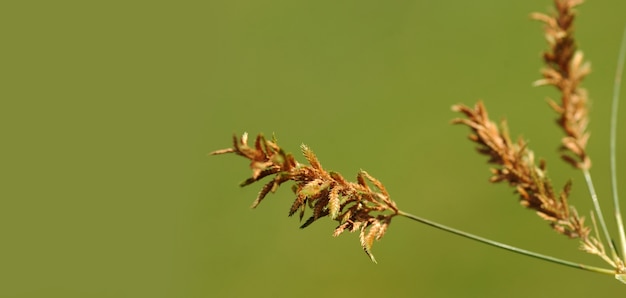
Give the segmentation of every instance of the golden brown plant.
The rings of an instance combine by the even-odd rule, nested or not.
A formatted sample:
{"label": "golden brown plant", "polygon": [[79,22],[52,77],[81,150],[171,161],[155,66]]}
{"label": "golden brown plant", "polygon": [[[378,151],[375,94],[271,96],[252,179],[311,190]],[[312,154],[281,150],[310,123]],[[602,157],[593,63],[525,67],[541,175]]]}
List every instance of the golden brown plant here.
{"label": "golden brown plant", "polygon": [[[463,105],[453,105],[453,110],[464,114],[467,118],[452,120],[456,124],[468,125],[473,131],[469,139],[478,144],[478,151],[482,154],[489,156],[489,162],[496,165],[492,170],[491,182],[507,181],[520,196],[520,201],[523,206],[536,211],[539,216],[548,221],[556,231],[572,238],[579,238],[581,242],[581,249],[589,253],[597,255],[621,273],[625,270],[623,262],[616,253],[607,232],[604,237],[611,247],[610,256],[597,236],[590,235],[591,229],[585,225],[584,218],[579,216],[574,207],[567,204],[572,182],[568,181],[559,194],[555,193],[546,174],[546,163],[542,160],[536,166],[533,152],[529,150],[525,141],[519,138],[515,143],[511,141],[505,121],[501,123],[502,131],[489,118],[483,103],[479,101],[473,109]],[[560,104],[550,99],[549,104],[559,115],[557,122],[566,135],[562,140],[560,150],[562,159],[587,174],[592,163],[585,149],[590,134],[585,131],[588,123],[587,92],[579,84],[590,71],[590,64],[583,61],[583,53],[577,50],[573,35],[574,7],[581,4],[582,0],[554,0],[556,11],[553,16],[538,13],[534,13],[530,16],[545,23],[544,32],[550,48],[543,55],[545,66],[542,72],[544,78],[535,82],[534,86],[549,85],[555,86],[561,94]],[[602,227],[606,230],[602,215],[598,206],[596,210],[599,216]]]}
{"label": "golden brown plant", "polygon": [[[588,122],[587,92],[580,85],[585,76],[590,73],[590,64],[583,61],[583,54],[577,49],[573,34],[574,8],[581,4],[583,0],[554,0],[555,10],[553,15],[534,13],[531,17],[545,23],[544,29],[549,48],[543,55],[545,66],[542,70],[543,78],[535,82],[535,86],[550,85],[557,87],[561,97],[560,103],[550,99],[549,104],[559,115],[557,122],[565,135],[561,141],[560,151],[562,159],[583,172],[595,207],[595,213],[590,213],[595,232],[592,236],[591,229],[568,201],[572,183],[568,181],[557,194],[548,177],[546,162],[541,159],[537,164],[533,153],[523,139],[511,140],[506,123],[502,121],[500,127],[490,120],[484,104],[480,101],[472,107],[459,104],[452,107],[454,111],[462,113],[465,117],[454,119],[453,123],[466,125],[471,129],[470,140],[478,145],[478,152],[489,157],[488,162],[493,165],[491,183],[505,182],[514,187],[522,205],[534,211],[559,233],[580,240],[582,250],[600,257],[614,269],[605,269],[571,262],[516,248],[442,225],[399,210],[382,184],[363,170],[358,173],[356,182],[348,182],[338,173],[325,170],[311,150],[302,144],[302,152],[309,165],[299,164],[293,156],[278,146],[276,140],[268,140],[258,134],[252,147],[248,145],[248,136],[244,133],[240,139],[233,137],[233,147],[216,151],[210,154],[234,153],[249,159],[252,176],[240,185],[245,186],[272,175],[272,179],[263,186],[252,206],[256,207],[269,192],[274,192],[285,182],[292,181],[295,198],[289,211],[289,217],[298,212],[301,222],[308,206],[312,214],[300,227],[304,228],[321,218],[326,217],[339,222],[332,235],[337,236],[347,230],[353,232],[359,230],[361,246],[375,263],[371,250],[374,240],[379,240],[385,233],[393,217],[399,215],[451,233],[515,252],[564,265],[612,275],[626,283],[626,269],[609,236],[590,177],[591,161],[586,151],[589,134],[586,130]],[[604,240],[600,237],[596,223],[596,215],[602,228]],[[619,223],[622,215],[615,215]],[[610,249],[605,249],[605,240]]]}
{"label": "golden brown plant", "polygon": [[[295,184],[292,188],[296,196],[289,212],[289,217],[298,212],[301,221],[308,206],[312,210],[312,214],[300,227],[305,228],[320,218],[327,217],[340,222],[332,236],[338,236],[347,230],[351,232],[359,230],[361,246],[370,258],[376,262],[371,250],[374,240],[382,239],[393,217],[397,215],[399,211],[387,192],[382,183],[364,171],[360,171],[357,175],[357,183],[349,182],[337,172],[329,172],[324,169],[313,152],[305,145],[301,146],[302,152],[310,165],[305,165],[298,163],[291,154],[288,154],[277,145],[276,140],[268,141],[260,134],[256,137],[253,148],[248,145],[248,137],[245,132],[241,138],[233,137],[233,148],[214,151],[211,155],[230,153],[234,153],[250,160],[250,166],[253,172],[252,176],[240,185],[245,186],[274,174],[273,179],[264,185],[252,206],[254,208],[263,200],[268,193],[276,191],[282,183],[293,180]],[[374,190],[367,184],[373,184]]]}

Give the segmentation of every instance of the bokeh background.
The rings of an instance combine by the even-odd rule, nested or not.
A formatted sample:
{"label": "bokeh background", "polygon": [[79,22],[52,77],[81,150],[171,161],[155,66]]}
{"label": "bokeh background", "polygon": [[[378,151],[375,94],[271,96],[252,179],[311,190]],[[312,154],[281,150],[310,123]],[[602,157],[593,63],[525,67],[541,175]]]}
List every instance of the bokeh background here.
{"label": "bokeh background", "polygon": [[[282,147],[297,154],[300,144],[307,143],[317,154],[324,166],[352,178],[362,168],[383,181],[401,209],[448,225],[517,246],[566,259],[602,266],[600,261],[577,250],[578,243],[557,234],[530,211],[522,209],[507,185],[489,185],[487,159],[475,153],[466,128],[450,125],[452,104],[484,100],[494,120],[507,117],[513,135],[524,135],[537,156],[545,157],[556,188],[570,178],[575,182],[571,201],[585,215],[590,206],[582,175],[559,161],[556,151],[561,134],[544,99],[557,94],[548,87],[533,88],[530,83],[539,78],[540,54],[546,47],[539,22],[529,20],[529,13],[549,9],[551,1],[267,1],[56,1],[10,2],[0,4],[2,39],[0,104],[2,185],[0,192],[0,297],[12,297],[561,297],[618,296],[626,287],[610,277],[567,268],[492,248],[401,218],[395,219],[384,239],[372,248],[379,262],[373,265],[362,251],[356,233],[332,238],[334,222],[324,219],[302,231],[296,218],[286,217],[293,196],[287,187],[268,197],[256,210],[248,209],[261,185],[239,188],[238,183],[250,175],[246,161],[236,156],[207,157],[209,151],[229,147],[232,133],[276,134]],[[626,1],[589,1],[580,8],[577,36],[587,58],[593,62],[593,74],[584,82],[592,98],[592,170],[605,213],[610,215],[608,165],[608,115],[619,42],[625,21]],[[619,167],[626,170],[626,159],[620,157]]]}

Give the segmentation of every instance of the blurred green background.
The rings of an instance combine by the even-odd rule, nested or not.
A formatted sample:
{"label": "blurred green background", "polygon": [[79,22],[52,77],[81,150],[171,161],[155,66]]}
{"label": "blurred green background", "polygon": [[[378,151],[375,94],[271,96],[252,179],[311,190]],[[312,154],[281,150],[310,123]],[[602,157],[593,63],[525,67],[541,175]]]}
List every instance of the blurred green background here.
{"label": "blurred green background", "polygon": [[[487,159],[475,153],[465,127],[451,126],[451,105],[484,99],[493,119],[507,118],[513,135],[524,135],[537,155],[546,158],[556,188],[570,177],[575,181],[571,201],[585,215],[590,207],[581,174],[559,161],[556,151],[561,134],[544,99],[557,94],[548,87],[532,88],[530,83],[539,78],[540,54],[546,47],[539,23],[528,19],[532,11],[546,11],[551,1],[267,1],[59,1],[9,2],[0,5],[2,39],[0,105],[2,133],[0,212],[0,297],[432,297],[550,297],[617,296],[626,289],[613,278],[550,264],[475,243],[401,218],[395,219],[384,239],[372,248],[380,264],[372,264],[362,251],[356,233],[332,238],[334,223],[326,219],[300,231],[297,218],[286,217],[293,196],[287,187],[268,197],[256,211],[248,208],[262,185],[239,188],[238,183],[250,175],[246,161],[236,156],[206,157],[209,151],[229,147],[232,133],[275,133],[282,147],[297,154],[300,143],[308,143],[326,167],[352,178],[361,167],[383,182],[401,209],[445,224],[520,247],[571,260],[604,266],[600,261],[577,250],[577,242],[556,234],[532,212],[519,207],[510,187],[489,184]],[[611,212],[607,157],[609,103],[626,1],[590,1],[580,8],[577,37],[595,72],[585,81],[593,103],[590,148],[596,185],[607,215]],[[620,157],[619,168],[626,169],[626,159]]]}

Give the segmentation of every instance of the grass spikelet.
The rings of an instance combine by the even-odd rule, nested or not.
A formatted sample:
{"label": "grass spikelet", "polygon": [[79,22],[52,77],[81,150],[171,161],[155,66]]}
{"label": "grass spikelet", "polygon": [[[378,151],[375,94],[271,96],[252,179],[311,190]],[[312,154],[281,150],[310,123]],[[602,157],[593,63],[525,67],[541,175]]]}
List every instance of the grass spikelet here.
{"label": "grass spikelet", "polygon": [[[220,154],[233,153],[248,159],[253,173],[241,186],[246,186],[262,179],[273,175],[272,180],[263,186],[252,206],[256,207],[269,193],[277,190],[281,184],[290,181],[294,182],[293,190],[296,196],[289,210],[289,217],[299,211],[300,221],[304,216],[307,205],[311,210],[311,215],[300,227],[305,228],[322,218],[327,217],[340,223],[334,231],[332,236],[338,236],[346,230],[354,231],[360,229],[365,233],[364,229],[369,227],[369,234],[363,234],[362,243],[368,256],[374,261],[371,249],[374,239],[378,239],[383,235],[380,233],[383,221],[385,231],[393,218],[398,214],[398,210],[382,183],[364,171],[360,171],[357,176],[357,183],[347,182],[340,173],[328,172],[324,169],[314,153],[308,146],[302,144],[301,149],[309,165],[300,164],[273,141],[266,140],[262,135],[258,135],[255,140],[254,147],[249,147],[247,143],[248,136],[244,133],[239,140],[235,136],[233,147],[215,151],[211,154]],[[375,186],[377,191],[371,189],[366,181],[370,182]],[[374,233],[370,228],[375,227]]]}

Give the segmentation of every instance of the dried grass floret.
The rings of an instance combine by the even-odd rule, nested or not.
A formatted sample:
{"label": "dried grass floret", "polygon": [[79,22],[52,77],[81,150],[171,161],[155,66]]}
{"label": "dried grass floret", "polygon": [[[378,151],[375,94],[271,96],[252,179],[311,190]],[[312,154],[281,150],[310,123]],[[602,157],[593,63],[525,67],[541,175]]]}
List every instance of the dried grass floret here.
{"label": "dried grass floret", "polygon": [[466,118],[459,118],[452,121],[456,124],[463,124],[473,129],[469,139],[478,144],[477,151],[482,154],[488,156],[488,162],[496,166],[490,170],[492,174],[490,181],[494,183],[505,181],[515,188],[515,192],[519,195],[521,204],[525,207],[536,211],[539,216],[548,221],[553,228],[560,233],[573,238],[581,237],[586,230],[570,223],[570,213],[567,198],[572,185],[568,182],[557,196],[546,174],[546,163],[542,161],[537,165],[532,151],[528,149],[527,143],[521,137],[515,142],[511,141],[508,130],[504,121],[500,128],[490,120],[484,104],[480,101],[472,108],[462,105],[453,106],[454,111],[463,113]]}
{"label": "dried grass floret", "polygon": [[584,61],[583,53],[577,49],[574,34],[573,22],[575,18],[574,8],[584,2],[580,0],[555,0],[555,12],[552,16],[540,13],[532,13],[531,17],[544,23],[545,35],[549,48],[543,55],[545,66],[542,70],[543,78],[535,82],[534,86],[551,85],[558,89],[561,95],[561,101],[557,102],[548,98],[549,105],[560,115],[556,122],[563,130],[566,136],[562,139],[560,149],[562,159],[576,168],[587,169],[591,168],[591,161],[585,150],[589,138],[589,134],[586,130],[588,123],[588,95],[586,90],[580,87],[581,82],[591,71],[590,63]]}
{"label": "dried grass floret", "polygon": [[252,176],[244,181],[240,186],[246,186],[269,176],[274,175],[273,179],[264,185],[251,207],[256,208],[269,192],[275,192],[281,184],[291,180],[295,183],[292,189],[296,196],[289,211],[289,217],[299,211],[300,220],[303,219],[306,209],[311,209],[311,215],[300,227],[304,228],[321,218],[328,217],[339,222],[332,236],[338,236],[346,230],[353,231],[360,230],[360,243],[367,255],[375,262],[371,250],[374,240],[380,240],[387,230],[392,218],[398,214],[398,210],[382,183],[363,170],[358,173],[356,183],[347,181],[339,173],[326,171],[310,148],[302,144],[301,149],[309,165],[300,164],[289,154],[285,153],[277,144],[275,140],[269,141],[261,135],[256,136],[253,148],[248,145],[248,136],[245,132],[239,140],[234,136],[233,148],[218,150],[210,153],[214,155],[232,153],[239,155],[249,160],[252,171]]}

